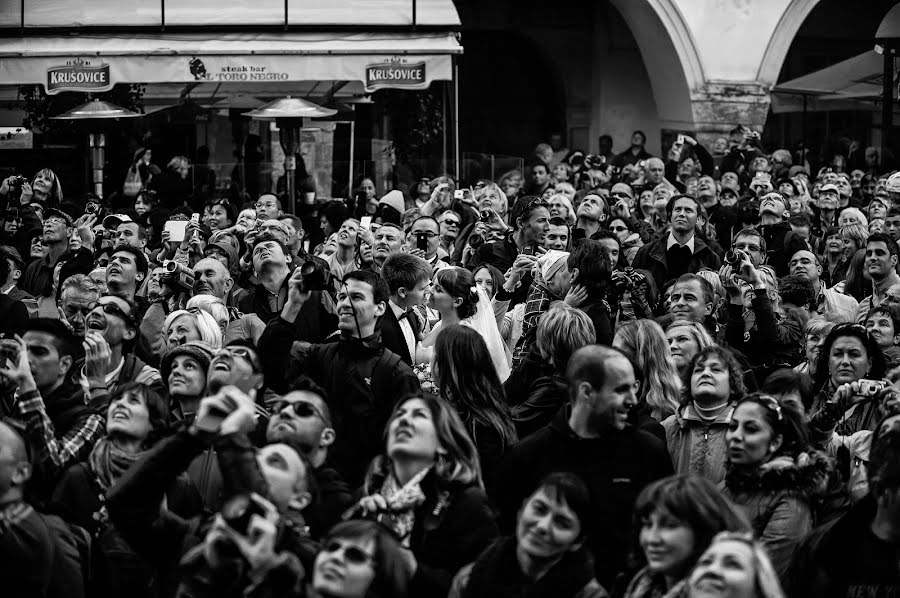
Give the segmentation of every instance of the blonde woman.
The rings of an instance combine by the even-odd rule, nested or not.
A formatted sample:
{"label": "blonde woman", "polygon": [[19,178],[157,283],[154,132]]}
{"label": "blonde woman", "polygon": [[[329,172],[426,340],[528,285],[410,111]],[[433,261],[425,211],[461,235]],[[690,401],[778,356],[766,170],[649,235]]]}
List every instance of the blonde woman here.
{"label": "blonde woman", "polygon": [[681,393],[681,383],[675,363],[667,345],[667,338],[662,328],[654,320],[642,319],[629,322],[619,327],[613,341],[613,346],[629,354],[643,373],[643,379],[639,397],[639,401],[644,403],[649,407],[651,416],[659,422],[674,414],[678,406]]}

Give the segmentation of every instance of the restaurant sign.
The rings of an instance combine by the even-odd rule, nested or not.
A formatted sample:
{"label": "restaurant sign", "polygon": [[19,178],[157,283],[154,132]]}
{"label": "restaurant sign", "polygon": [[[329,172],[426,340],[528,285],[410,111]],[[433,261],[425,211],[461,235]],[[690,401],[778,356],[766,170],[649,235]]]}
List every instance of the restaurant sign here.
{"label": "restaurant sign", "polygon": [[65,91],[97,92],[106,91],[112,88],[109,65],[104,63],[93,63],[87,60],[75,59],[67,61],[65,65],[50,67],[47,71],[47,81],[46,92],[50,95]]}
{"label": "restaurant sign", "polygon": [[384,88],[426,89],[428,85],[426,74],[426,63],[422,61],[412,63],[403,58],[392,58],[383,62],[367,65],[365,72],[365,91],[370,92]]}

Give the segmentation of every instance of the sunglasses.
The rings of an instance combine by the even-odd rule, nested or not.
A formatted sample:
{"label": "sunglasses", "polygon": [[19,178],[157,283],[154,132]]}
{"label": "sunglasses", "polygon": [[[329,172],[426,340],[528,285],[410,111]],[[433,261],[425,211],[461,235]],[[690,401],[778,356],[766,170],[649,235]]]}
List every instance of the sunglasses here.
{"label": "sunglasses", "polygon": [[106,303],[95,302],[90,307],[90,311],[100,308],[105,314],[117,316],[118,317],[127,323],[134,325],[136,324],[133,314],[128,314],[123,310],[114,302]]}
{"label": "sunglasses", "polygon": [[295,416],[302,418],[307,418],[315,416],[324,421],[325,419],[323,415],[313,404],[304,401],[290,402],[282,400],[273,404],[272,409],[272,413],[281,413],[285,408],[289,408]]}
{"label": "sunglasses", "polygon": [[219,350],[219,354],[228,353],[230,356],[240,358],[248,362],[251,366],[254,373],[259,373],[261,370],[261,366],[255,353],[246,347],[234,346],[232,347],[225,347]]}
{"label": "sunglasses", "polygon": [[350,563],[359,565],[371,562],[374,563],[375,557],[356,546],[344,544],[336,540],[332,540],[325,545],[322,552],[335,553],[339,551],[343,551],[344,557]]}
{"label": "sunglasses", "polygon": [[613,226],[615,227],[610,227],[611,232],[622,232],[630,230],[626,227],[622,226]]}

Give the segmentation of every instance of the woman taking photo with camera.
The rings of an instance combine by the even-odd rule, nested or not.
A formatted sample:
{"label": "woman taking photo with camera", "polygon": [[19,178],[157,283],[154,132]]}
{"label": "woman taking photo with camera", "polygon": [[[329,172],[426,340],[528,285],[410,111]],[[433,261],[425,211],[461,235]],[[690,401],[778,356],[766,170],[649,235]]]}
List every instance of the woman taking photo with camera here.
{"label": "woman taking photo with camera", "polygon": [[517,598],[521,596],[536,598],[601,598],[608,595],[594,576],[592,558],[584,547],[584,538],[591,514],[591,504],[589,492],[580,478],[570,473],[553,473],[544,478],[535,491],[525,499],[517,517],[515,535],[498,539],[472,563],[461,569],[455,578],[448,598]]}
{"label": "woman taking photo with camera", "polygon": [[409,593],[418,596],[446,596],[453,577],[461,567],[475,559],[498,534],[492,511],[483,489],[477,451],[454,409],[443,400],[431,396],[421,397],[411,396],[398,402],[385,430],[386,452],[373,461],[364,484],[365,497],[360,500],[354,515],[376,520],[392,529],[404,547],[409,549],[408,556],[413,574]]}
{"label": "woman taking photo with camera", "polygon": [[711,481],[692,475],[676,475],[658,481],[646,487],[638,497],[635,508],[635,517],[639,531],[638,541],[646,564],[632,579],[625,594],[625,598],[651,598],[677,595],[701,554],[708,548],[714,536],[723,531],[750,531],[750,525],[743,514],[725,498]]}

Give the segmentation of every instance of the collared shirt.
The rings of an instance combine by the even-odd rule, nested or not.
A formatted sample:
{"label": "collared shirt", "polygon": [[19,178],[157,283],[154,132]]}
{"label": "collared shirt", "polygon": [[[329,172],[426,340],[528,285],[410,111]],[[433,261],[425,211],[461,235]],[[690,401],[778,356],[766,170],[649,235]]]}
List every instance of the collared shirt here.
{"label": "collared shirt", "polygon": [[673,233],[669,232],[666,248],[668,250],[672,248],[673,246],[678,245],[688,248],[692,255],[695,251],[695,234],[686,242],[688,243],[681,244],[675,239]]}
{"label": "collared shirt", "polygon": [[24,393],[18,397],[19,412],[26,423],[28,437],[37,452],[35,461],[52,464],[56,471],[62,471],[70,465],[86,459],[96,442],[104,432],[104,418],[98,414],[92,414],[75,426],[62,438],[57,438],[53,424],[48,415],[42,398],[38,390]]}
{"label": "collared shirt", "polygon": [[410,356],[414,357],[416,341],[414,332],[412,326],[407,317],[405,317],[406,310],[403,308],[398,306],[390,299],[389,304],[398,321],[406,343]]}

